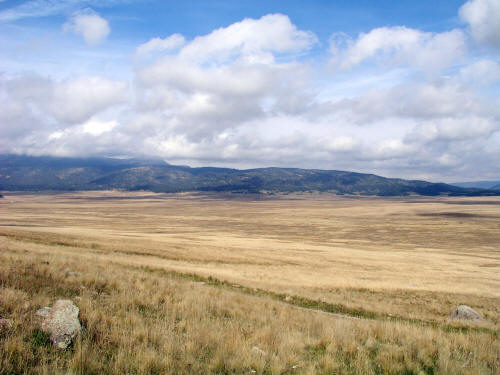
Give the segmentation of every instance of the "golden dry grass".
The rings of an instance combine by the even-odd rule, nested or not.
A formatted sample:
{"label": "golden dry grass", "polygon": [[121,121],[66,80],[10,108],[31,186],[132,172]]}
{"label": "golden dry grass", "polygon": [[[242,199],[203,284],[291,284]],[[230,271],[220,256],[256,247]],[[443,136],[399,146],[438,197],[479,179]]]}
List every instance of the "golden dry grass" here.
{"label": "golden dry grass", "polygon": [[[50,195],[8,195],[0,201],[0,314],[14,318],[14,328],[1,334],[2,373],[129,373],[138,374],[183,373],[260,373],[459,374],[493,374],[499,372],[500,276],[500,198],[402,198],[398,199],[344,198],[329,196],[290,196],[280,199],[256,201],[219,199],[215,196],[106,192],[92,192]],[[72,350],[61,355],[42,343],[32,312],[62,296],[76,298],[86,330]],[[488,322],[471,325],[472,331],[459,331],[446,317],[461,302],[470,305],[484,316]],[[372,320],[343,319],[288,305],[284,302],[326,310],[337,308],[348,314],[376,318]],[[197,283],[198,278],[181,274],[191,274],[229,281]],[[65,277],[63,270],[68,267],[78,272],[76,277]],[[253,345],[263,349],[265,356],[251,350]],[[173,270],[181,273],[159,273],[153,270]]]}

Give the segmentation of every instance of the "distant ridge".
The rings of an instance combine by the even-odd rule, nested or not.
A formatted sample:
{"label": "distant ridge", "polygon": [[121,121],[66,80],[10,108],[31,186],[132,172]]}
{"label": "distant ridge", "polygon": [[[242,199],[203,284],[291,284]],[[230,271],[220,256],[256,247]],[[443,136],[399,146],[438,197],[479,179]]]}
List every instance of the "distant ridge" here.
{"label": "distant ridge", "polygon": [[500,181],[473,181],[469,182],[455,182],[450,184],[452,185],[465,188],[471,188],[492,189],[499,189],[500,187]]}
{"label": "distant ridge", "polygon": [[145,190],[157,192],[209,191],[244,193],[269,193],[311,191],[330,192],[342,194],[389,196],[401,196],[413,194],[432,196],[438,195],[469,196],[500,195],[500,191],[472,188],[464,188],[441,183],[432,183],[424,181],[387,178],[375,175],[343,171],[290,168],[264,168],[243,170],[211,167],[194,168],[171,165],[160,159],[122,159],[96,157],[82,158],[38,157],[17,155],[0,155],[0,191],[36,191],[47,190],[58,191],[122,189],[130,191]]}

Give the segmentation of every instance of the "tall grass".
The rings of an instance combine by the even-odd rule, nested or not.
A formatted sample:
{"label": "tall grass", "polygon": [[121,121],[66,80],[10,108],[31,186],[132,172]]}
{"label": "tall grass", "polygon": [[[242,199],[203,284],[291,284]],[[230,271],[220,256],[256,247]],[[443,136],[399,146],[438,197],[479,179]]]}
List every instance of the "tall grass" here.
{"label": "tall grass", "polygon": [[[4,248],[0,255],[0,315],[13,319],[12,328],[0,332],[0,374],[290,374],[498,374],[500,353],[498,337],[493,333],[470,332],[448,332],[431,327],[399,322],[354,320],[337,318],[292,308],[268,296],[247,294],[235,289],[223,288],[167,273],[150,272],[146,269],[127,267],[108,261],[81,262],[65,255],[41,254]],[[33,313],[39,308],[53,303],[58,298],[71,298],[81,308],[80,317],[84,329],[71,348],[61,352],[52,348],[45,334],[39,330],[39,322]],[[77,276],[67,276],[67,268],[75,272]]]}

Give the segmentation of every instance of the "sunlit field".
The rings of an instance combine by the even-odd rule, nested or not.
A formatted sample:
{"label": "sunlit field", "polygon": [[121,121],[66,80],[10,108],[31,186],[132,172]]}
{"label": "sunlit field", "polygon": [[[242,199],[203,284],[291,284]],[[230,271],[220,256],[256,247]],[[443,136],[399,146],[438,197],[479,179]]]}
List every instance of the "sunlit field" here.
{"label": "sunlit field", "polygon": [[[112,191],[56,194],[6,194],[0,201],[0,317],[13,319],[12,327],[0,331],[0,374],[331,374],[497,374],[500,370],[500,198],[411,197],[397,198],[343,197],[325,194],[299,194],[274,196],[129,193]],[[80,317],[84,330],[70,349],[56,352],[39,332],[34,312],[42,306],[49,306],[58,298],[72,299],[80,309]],[[483,322],[450,321],[449,314],[460,304],[469,305],[483,316]]]}

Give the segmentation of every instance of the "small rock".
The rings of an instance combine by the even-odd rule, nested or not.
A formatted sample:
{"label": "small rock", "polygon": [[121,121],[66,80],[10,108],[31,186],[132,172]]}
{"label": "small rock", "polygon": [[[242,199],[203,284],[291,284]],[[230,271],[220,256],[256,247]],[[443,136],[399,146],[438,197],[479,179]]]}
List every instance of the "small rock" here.
{"label": "small rock", "polygon": [[450,315],[450,319],[457,320],[455,319],[471,320],[478,321],[483,320],[481,316],[474,310],[470,307],[466,305],[459,305]]}
{"label": "small rock", "polygon": [[4,329],[10,328],[12,324],[12,319],[0,318],[0,329]]}
{"label": "small rock", "polygon": [[260,355],[265,356],[267,353],[263,350],[256,346],[253,346],[251,350],[255,353]]}
{"label": "small rock", "polygon": [[81,329],[81,325],[78,317],[79,313],[79,309],[71,300],[57,300],[54,304],[49,314],[42,323],[42,330],[50,334],[50,340],[55,347],[59,349],[66,349],[72,342]]}

